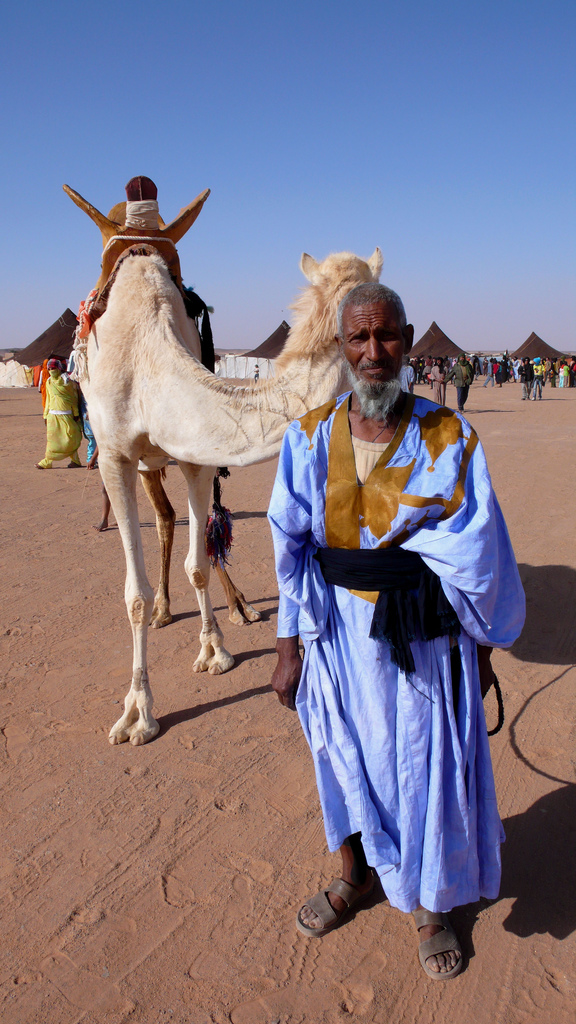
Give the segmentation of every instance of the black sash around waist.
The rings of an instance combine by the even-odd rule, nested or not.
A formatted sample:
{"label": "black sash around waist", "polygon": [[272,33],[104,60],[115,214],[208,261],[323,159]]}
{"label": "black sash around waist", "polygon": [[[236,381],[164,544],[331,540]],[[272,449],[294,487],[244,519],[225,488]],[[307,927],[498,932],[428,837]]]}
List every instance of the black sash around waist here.
{"label": "black sash around waist", "polygon": [[420,640],[427,641],[445,635],[457,636],[460,632],[460,623],[441,586],[440,578],[427,566],[420,555],[399,547],[391,548],[366,549],[318,548],[315,557],[319,562],[325,582],[351,590],[379,592],[369,634],[371,638],[388,642],[392,660],[404,673],[411,674],[416,670],[409,641]]}

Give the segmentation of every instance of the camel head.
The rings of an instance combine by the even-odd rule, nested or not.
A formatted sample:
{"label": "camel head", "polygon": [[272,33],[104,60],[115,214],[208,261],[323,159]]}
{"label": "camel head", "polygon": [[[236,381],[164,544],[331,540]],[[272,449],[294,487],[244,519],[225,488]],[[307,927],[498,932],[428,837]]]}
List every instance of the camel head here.
{"label": "camel head", "polygon": [[381,250],[377,247],[366,262],[350,252],[332,253],[320,263],[307,253],[303,253],[300,262],[300,267],[304,275],[311,284],[330,288],[330,282],[342,286],[348,279],[351,283],[349,290],[358,284],[379,280],[383,264],[383,258]]}
{"label": "camel head", "polygon": [[[123,202],[115,205],[106,216],[66,184],[62,187],[71,200],[90,217],[101,231],[104,249],[112,237],[119,235],[131,235],[136,232],[130,223],[126,224],[127,203]],[[167,240],[175,244],[181,239],[197,218],[211,190],[207,189],[198,195],[192,203],[182,209],[176,218],[166,226],[158,212],[151,229],[158,238]],[[128,208],[131,203],[131,196],[134,192],[133,182],[149,182],[155,195],[156,190],[151,180],[142,177],[131,180],[126,188],[128,197]],[[140,188],[139,193],[145,199],[150,192]]]}
{"label": "camel head", "polygon": [[349,252],[333,253],[320,262],[304,252],[300,262],[301,270],[310,283],[292,306],[294,323],[284,350],[276,361],[276,372],[280,372],[295,357],[309,357],[336,344],[335,338],[337,330],[337,311],[339,303],[350,290],[359,284],[379,280],[383,264],[381,249],[377,248],[367,261]]}

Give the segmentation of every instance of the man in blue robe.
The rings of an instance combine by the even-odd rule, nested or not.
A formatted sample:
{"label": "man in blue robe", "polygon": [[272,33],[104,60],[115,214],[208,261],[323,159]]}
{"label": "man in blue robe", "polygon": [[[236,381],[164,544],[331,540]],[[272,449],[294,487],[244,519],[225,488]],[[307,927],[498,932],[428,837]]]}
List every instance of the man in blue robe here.
{"label": "man in blue robe", "polygon": [[342,852],[342,876],[304,903],[297,914],[297,928],[306,935],[320,936],[338,926],[349,909],[371,894],[376,871],[391,905],[415,916],[421,965],[432,979],[452,978],[462,969],[462,951],[446,914],[456,906],[499,895],[501,829],[481,697],[495,678],[489,662],[492,647],[507,647],[519,636],[524,620],[524,597],[511,545],[476,433],[462,415],[400,390],[399,374],[414,337],[399,296],[380,284],[356,286],[344,299],[338,311],[338,333],[351,392],[292,422],[285,435],[269,511],[280,595],[276,668],[271,683],[283,705],[297,710],[312,752],[329,850]]}

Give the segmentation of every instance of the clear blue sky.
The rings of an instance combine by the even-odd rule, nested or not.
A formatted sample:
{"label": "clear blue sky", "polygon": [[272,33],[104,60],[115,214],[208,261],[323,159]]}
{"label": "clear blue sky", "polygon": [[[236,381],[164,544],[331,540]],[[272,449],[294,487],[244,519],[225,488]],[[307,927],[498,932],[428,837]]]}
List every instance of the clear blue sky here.
{"label": "clear blue sky", "polygon": [[253,347],[275,329],[303,281],[297,264],[304,249],[318,258],[345,248],[367,257],[378,244],[386,257],[382,279],[401,294],[419,339],[434,318],[455,342],[467,349],[517,347],[533,330],[561,350],[576,350],[574,266],[575,158],[574,121],[576,8],[571,0],[425,0],[373,0],[357,5],[336,1],[171,0],[165,4],[131,0],[18,2],[1,15],[2,136],[4,157],[0,174],[4,229],[0,347],[27,345],[69,305],[75,310],[99,276],[100,236],[95,226],[60,190],[65,181],[105,213],[124,196],[124,183],[135,174],[147,174],[158,184],[161,214],[168,221],[204,187],[213,189],[201,215],[179,247],[184,277],[216,311],[213,321],[217,347]]}

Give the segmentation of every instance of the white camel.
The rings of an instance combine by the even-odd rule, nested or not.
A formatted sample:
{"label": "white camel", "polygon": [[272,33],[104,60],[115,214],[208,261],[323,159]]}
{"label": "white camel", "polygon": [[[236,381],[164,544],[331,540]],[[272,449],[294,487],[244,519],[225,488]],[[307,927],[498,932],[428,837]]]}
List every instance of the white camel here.
{"label": "white camel", "polygon": [[[284,350],[276,362],[276,378],[238,387],[220,380],[200,364],[200,341],[193,321],[187,317],[182,298],[159,252],[129,256],[121,263],[110,291],[106,310],[91,328],[87,344],[87,375],[82,381],[99,450],[99,467],[119,527],[127,564],[125,599],[133,636],[133,673],[121,718],[113,726],[108,739],[114,744],[129,740],[134,746],[150,741],[160,729],[152,714],[152,698],[147,669],[147,631],[154,605],[154,594],[146,575],[137,509],[136,488],[139,461],[150,469],[159,469],[175,458],[188,484],[190,545],[184,568],[197,596],[201,616],[200,651],[192,670],[218,674],[230,669],[235,662],[224,646],[223,637],[212,609],[208,592],[209,564],[203,539],[215,466],[243,466],[270,459],[278,453],[288,423],[337,395],[342,360],[336,340],[336,312],[339,301],[357,283],[379,279],[383,260],[378,248],[367,262],[349,253],[332,254],[320,263],[304,253],[300,266],[310,283],[294,306],[294,326]],[[82,206],[99,225],[91,206]]]}

